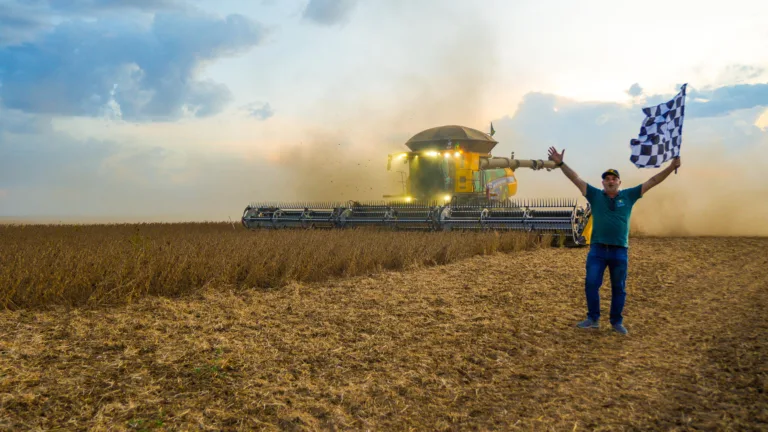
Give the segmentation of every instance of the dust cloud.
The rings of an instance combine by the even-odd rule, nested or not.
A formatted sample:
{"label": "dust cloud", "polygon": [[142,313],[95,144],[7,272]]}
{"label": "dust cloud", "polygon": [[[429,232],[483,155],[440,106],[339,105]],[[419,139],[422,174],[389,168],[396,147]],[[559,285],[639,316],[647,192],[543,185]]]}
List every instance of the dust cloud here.
{"label": "dust cloud", "polygon": [[712,143],[703,148],[688,147],[689,155],[683,154],[682,165],[677,174],[672,174],[662,183],[647,193],[637,204],[632,215],[633,230],[642,234],[660,236],[768,236],[768,160],[763,156],[767,146],[763,146],[762,153],[758,147],[751,152],[741,153]]}
{"label": "dust cloud", "polygon": [[276,163],[283,172],[281,183],[274,184],[273,194],[283,197],[283,199],[310,202],[326,201],[341,202],[352,200],[359,201],[376,201],[382,199],[382,191],[391,186],[386,171],[387,152],[355,145],[349,135],[312,131],[308,137],[308,142],[286,147],[277,154]]}
{"label": "dust cloud", "polygon": [[[479,31],[477,26],[468,25],[465,32],[459,31],[447,38],[442,48],[437,48],[429,58],[420,60],[425,66],[425,70],[417,74],[411,73],[400,75],[388,83],[387,97],[381,97],[381,92],[373,92],[345,101],[329,99],[316,101],[319,125],[305,126],[303,134],[305,140],[301,143],[281,146],[274,163],[286,172],[270,194],[281,199],[305,201],[381,201],[384,195],[398,195],[404,192],[403,177],[398,171],[407,171],[407,166],[398,167],[394,161],[391,170],[387,171],[388,154],[409,151],[404,142],[422,130],[453,123],[468,126],[483,124],[487,119],[480,119],[485,95],[493,88],[494,51],[494,39],[490,33]],[[329,105],[335,107],[332,114],[322,113]]]}

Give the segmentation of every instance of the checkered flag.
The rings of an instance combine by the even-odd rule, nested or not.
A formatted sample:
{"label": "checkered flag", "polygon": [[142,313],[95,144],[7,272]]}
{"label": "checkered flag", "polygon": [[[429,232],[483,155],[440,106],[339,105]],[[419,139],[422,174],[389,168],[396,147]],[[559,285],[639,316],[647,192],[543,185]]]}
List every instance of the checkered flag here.
{"label": "checkered flag", "polygon": [[632,154],[630,159],[638,168],[649,167],[660,167],[664,162],[679,156],[682,136],[686,89],[687,84],[684,84],[678,94],[671,100],[656,106],[643,108],[646,117],[642,124],[638,138],[630,141]]}

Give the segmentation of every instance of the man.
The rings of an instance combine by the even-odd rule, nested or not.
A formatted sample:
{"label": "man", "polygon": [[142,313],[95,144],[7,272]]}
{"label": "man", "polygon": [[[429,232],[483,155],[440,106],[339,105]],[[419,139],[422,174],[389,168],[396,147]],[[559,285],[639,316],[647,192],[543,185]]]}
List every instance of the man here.
{"label": "man", "polygon": [[674,158],[667,167],[644,183],[629,189],[620,190],[621,180],[618,170],[609,169],[602,174],[602,191],[586,183],[563,161],[565,150],[559,153],[552,146],[548,152],[550,160],[554,161],[562,171],[579,189],[589,202],[592,210],[593,229],[591,239],[591,246],[586,263],[585,292],[588,312],[587,319],[577,324],[579,328],[599,328],[600,308],[599,288],[602,284],[605,268],[609,268],[612,291],[610,314],[610,323],[615,331],[624,335],[629,334],[623,324],[622,312],[624,307],[626,295],[625,285],[627,276],[628,256],[629,221],[634,203],[652,188],[662,182],[674,171],[681,166],[680,158]]}

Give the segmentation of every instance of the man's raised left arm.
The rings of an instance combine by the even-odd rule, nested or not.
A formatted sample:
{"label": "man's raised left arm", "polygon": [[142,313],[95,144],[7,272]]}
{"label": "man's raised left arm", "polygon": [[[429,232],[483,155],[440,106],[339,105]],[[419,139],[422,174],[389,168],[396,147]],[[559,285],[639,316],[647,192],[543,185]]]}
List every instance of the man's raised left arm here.
{"label": "man's raised left arm", "polygon": [[670,163],[665,169],[658,173],[642,184],[641,195],[645,195],[646,192],[666,179],[670,174],[681,166],[680,158],[678,157],[672,159]]}

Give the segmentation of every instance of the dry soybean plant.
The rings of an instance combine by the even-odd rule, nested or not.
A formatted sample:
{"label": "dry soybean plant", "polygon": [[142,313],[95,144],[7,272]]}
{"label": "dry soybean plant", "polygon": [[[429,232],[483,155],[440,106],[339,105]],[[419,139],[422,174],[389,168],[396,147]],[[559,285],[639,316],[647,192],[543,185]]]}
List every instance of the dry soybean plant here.
{"label": "dry soybean plant", "polygon": [[27,308],[54,304],[77,305],[130,302],[145,295],[178,296],[209,286],[266,289],[280,287],[292,281],[310,282],[390,270],[397,271],[420,266],[438,265],[473,256],[532,249],[551,242],[547,236],[538,237],[521,233],[477,232],[399,232],[375,230],[306,231],[290,230],[249,232],[240,227],[233,229],[229,223],[189,223],[167,224],[149,224],[77,225],[0,225],[0,306],[8,309]]}

